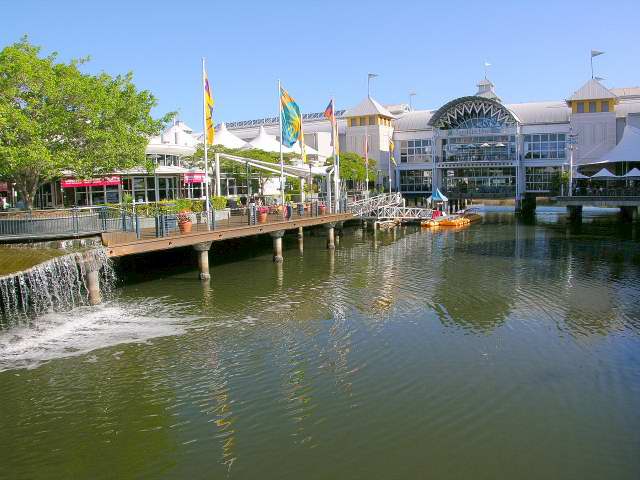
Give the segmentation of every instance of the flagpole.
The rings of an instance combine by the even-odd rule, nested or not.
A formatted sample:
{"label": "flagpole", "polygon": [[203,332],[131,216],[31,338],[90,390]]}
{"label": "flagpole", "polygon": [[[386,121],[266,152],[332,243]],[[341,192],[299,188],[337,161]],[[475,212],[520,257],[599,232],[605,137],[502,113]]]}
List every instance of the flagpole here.
{"label": "flagpole", "polygon": [[207,225],[209,225],[211,220],[210,214],[209,185],[208,151],[208,136],[206,118],[206,109],[207,109],[205,93],[206,93],[205,68],[205,58],[202,56],[202,88],[203,110],[204,141],[204,158],[205,180],[205,206],[207,217]]}
{"label": "flagpole", "polygon": [[282,144],[283,140],[282,121],[282,112],[281,89],[281,84],[279,79],[278,81],[278,105],[279,115],[280,143],[279,147],[280,151],[280,180],[281,202],[284,206],[284,166]]}
{"label": "flagpole", "polygon": [[369,180],[368,157],[368,126],[365,126],[365,140],[364,138],[365,161],[366,183],[365,198],[369,199]]}
{"label": "flagpole", "polygon": [[335,100],[332,96],[331,102],[332,108],[332,119],[331,124],[332,132],[332,138],[334,165],[334,185],[335,207],[335,213],[339,212],[340,205],[339,194],[339,159],[337,155],[336,142],[338,139],[337,130],[336,109],[335,104]]}

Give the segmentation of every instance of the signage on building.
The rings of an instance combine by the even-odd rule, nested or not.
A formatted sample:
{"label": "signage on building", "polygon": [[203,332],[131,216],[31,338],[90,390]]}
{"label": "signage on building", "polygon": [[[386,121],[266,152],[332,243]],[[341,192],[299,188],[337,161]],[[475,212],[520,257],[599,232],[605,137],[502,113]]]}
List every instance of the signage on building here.
{"label": "signage on building", "polygon": [[185,184],[189,184],[204,183],[205,181],[205,175],[204,173],[200,173],[188,172],[190,173],[185,173],[183,176],[183,183]]}
{"label": "signage on building", "polygon": [[113,186],[120,185],[121,181],[120,176],[111,176],[107,177],[90,179],[63,179],[61,182],[61,187],[64,188],[95,187],[104,186]]}
{"label": "signage on building", "polygon": [[6,182],[1,182],[0,180],[0,192],[8,192],[9,188],[8,183]]}

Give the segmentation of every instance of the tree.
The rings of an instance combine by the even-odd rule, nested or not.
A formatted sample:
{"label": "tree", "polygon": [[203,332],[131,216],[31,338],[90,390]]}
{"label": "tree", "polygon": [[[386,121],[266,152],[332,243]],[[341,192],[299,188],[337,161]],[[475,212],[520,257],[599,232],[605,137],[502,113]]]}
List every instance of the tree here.
{"label": "tree", "polygon": [[0,51],[0,177],[15,183],[27,206],[31,208],[38,187],[44,183],[60,177],[64,169],[81,178],[88,178],[146,164],[145,151],[149,137],[158,134],[172,114],[155,121],[149,112],[157,103],[153,95],[147,90],[138,91],[132,82],[132,73],[112,77],[105,73],[92,75],[81,72],[79,67],[89,59],[78,59],[65,63],[56,63],[57,53],[44,57],[40,56],[40,47],[31,45],[26,37]]}
{"label": "tree", "polygon": [[[340,164],[340,179],[347,181],[361,182],[366,180],[365,159],[358,154],[353,152],[345,152],[339,154]],[[368,158],[369,176],[370,180],[375,179],[375,160]],[[334,162],[334,158],[330,157],[327,161],[327,163],[332,165]]]}

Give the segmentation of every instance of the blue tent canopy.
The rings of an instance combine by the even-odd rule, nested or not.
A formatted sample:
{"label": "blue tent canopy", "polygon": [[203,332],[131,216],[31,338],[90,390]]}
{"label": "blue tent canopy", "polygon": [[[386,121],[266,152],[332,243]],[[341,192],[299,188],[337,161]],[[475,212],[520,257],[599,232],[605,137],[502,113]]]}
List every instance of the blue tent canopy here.
{"label": "blue tent canopy", "polygon": [[448,198],[438,189],[436,189],[436,192],[430,196],[428,200],[434,202],[447,202]]}

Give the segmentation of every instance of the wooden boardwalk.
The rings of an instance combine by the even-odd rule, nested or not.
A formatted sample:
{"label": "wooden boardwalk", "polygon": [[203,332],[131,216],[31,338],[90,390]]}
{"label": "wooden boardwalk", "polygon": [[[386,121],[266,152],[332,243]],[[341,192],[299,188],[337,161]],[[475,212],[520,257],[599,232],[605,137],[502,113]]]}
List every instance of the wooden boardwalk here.
{"label": "wooden boardwalk", "polygon": [[253,225],[242,225],[220,226],[213,230],[207,229],[206,225],[194,225],[194,230],[188,234],[182,234],[175,232],[167,236],[137,239],[134,233],[116,232],[110,232],[102,233],[102,240],[110,257],[118,257],[156,251],[189,246],[205,243],[263,234],[334,223],[354,219],[354,215],[350,213],[341,213],[316,216],[303,216],[284,221],[274,221]]}

